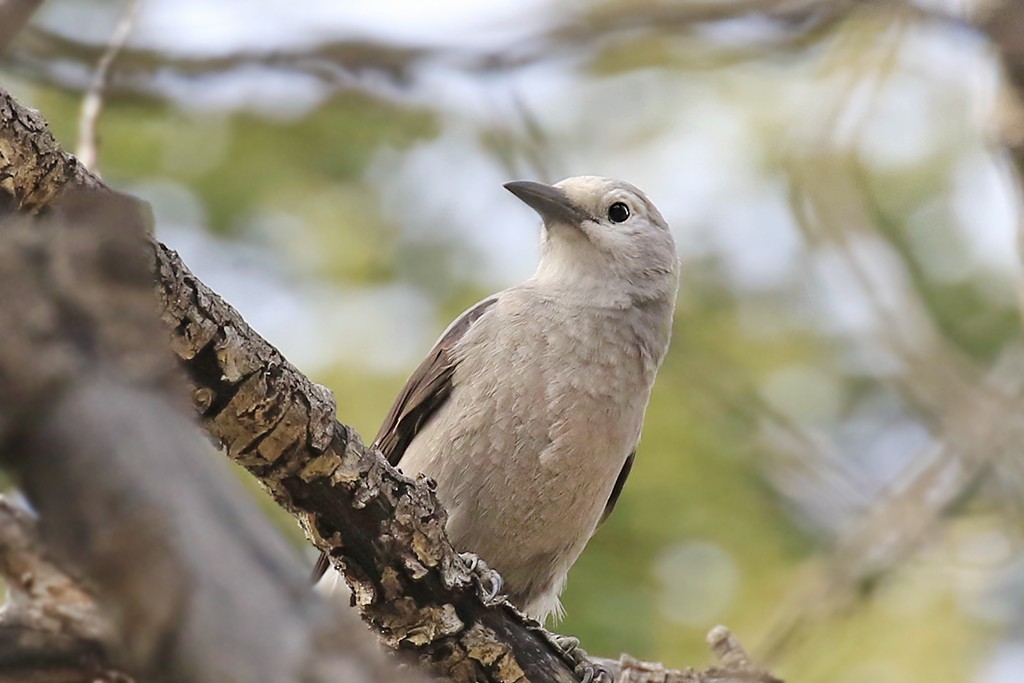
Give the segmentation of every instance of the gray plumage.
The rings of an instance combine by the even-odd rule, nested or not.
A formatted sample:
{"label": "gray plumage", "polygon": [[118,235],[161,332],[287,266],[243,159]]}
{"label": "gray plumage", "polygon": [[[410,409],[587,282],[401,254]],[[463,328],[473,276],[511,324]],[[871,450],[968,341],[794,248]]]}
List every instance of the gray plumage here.
{"label": "gray plumage", "polygon": [[[507,597],[528,615],[542,621],[561,608],[558,600],[568,572],[599,524],[611,512],[632,464],[651,387],[668,346],[678,280],[678,261],[672,236],[660,213],[639,189],[618,180],[587,176],[566,179],[552,186],[528,182],[509,183],[505,186],[544,218],[540,264],[532,277],[475,305],[451,324],[400,393],[375,441],[389,460],[411,476],[422,472],[437,481],[437,495],[449,513],[448,534],[456,550],[474,552],[503,576]],[[323,584],[338,585],[337,576],[328,576]]]}

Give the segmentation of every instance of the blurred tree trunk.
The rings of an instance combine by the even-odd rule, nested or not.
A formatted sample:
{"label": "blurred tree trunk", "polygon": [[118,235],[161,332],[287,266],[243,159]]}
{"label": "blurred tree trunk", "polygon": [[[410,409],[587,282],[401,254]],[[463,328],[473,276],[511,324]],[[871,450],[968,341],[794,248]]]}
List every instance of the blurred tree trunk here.
{"label": "blurred tree trunk", "polygon": [[[0,230],[0,328],[9,331],[0,342],[0,462],[13,473],[40,516],[38,537],[60,566],[72,568],[87,590],[83,592],[50,568],[24,565],[34,557],[25,519],[9,513],[4,521],[23,530],[20,554],[8,547],[2,556],[21,584],[21,599],[11,600],[4,612],[4,676],[18,666],[22,680],[60,680],[72,662],[80,663],[84,680],[119,680],[107,667],[112,665],[153,681],[384,681],[417,679],[389,663],[352,613],[320,599],[307,588],[307,570],[230,474],[212,457],[183,400],[185,387],[165,345],[166,334],[155,315],[151,250],[137,202],[107,192],[72,190],[41,221],[10,216]],[[74,612],[72,617],[49,625],[43,610],[51,616]],[[30,658],[17,646],[34,640]]]}

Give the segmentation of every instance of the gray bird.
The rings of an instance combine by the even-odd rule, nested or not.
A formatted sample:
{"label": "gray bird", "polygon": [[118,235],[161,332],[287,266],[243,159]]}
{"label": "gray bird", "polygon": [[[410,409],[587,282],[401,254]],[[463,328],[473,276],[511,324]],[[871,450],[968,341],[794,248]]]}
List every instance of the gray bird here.
{"label": "gray bird", "polygon": [[[391,464],[411,475],[423,473],[437,482],[437,495],[449,514],[447,533],[456,550],[473,552],[502,575],[507,597],[527,615],[541,622],[561,609],[559,598],[569,570],[600,523],[611,513],[631,469],[651,388],[668,347],[678,283],[678,259],[670,230],[658,210],[640,190],[625,182],[599,177],[571,177],[552,186],[528,181],[509,182],[505,187],[542,216],[544,224],[539,267],[527,281],[480,301],[453,322],[412,375],[389,412],[374,442]],[[321,580],[321,588],[343,587],[334,570]],[[317,576],[328,568],[327,557],[321,556]]]}

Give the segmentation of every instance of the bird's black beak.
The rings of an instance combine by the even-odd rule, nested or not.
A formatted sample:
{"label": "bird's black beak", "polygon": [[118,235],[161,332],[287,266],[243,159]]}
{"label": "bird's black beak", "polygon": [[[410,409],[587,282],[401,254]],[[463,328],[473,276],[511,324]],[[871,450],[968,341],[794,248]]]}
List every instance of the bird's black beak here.
{"label": "bird's black beak", "polygon": [[585,212],[573,204],[565,192],[559,188],[541,183],[529,181],[515,181],[504,184],[504,187],[541,215],[545,222],[559,222],[577,225],[587,217]]}

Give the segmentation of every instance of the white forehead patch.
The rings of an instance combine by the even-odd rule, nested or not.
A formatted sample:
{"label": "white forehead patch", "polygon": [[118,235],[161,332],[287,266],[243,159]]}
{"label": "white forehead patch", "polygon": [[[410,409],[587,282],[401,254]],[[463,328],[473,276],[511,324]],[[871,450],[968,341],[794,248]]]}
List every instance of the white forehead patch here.
{"label": "white forehead patch", "polygon": [[585,209],[601,213],[605,207],[598,205],[606,199],[629,201],[634,211],[647,214],[655,223],[661,224],[665,221],[644,193],[630,183],[610,178],[597,176],[576,176],[561,180],[554,186],[563,190],[572,202]]}

